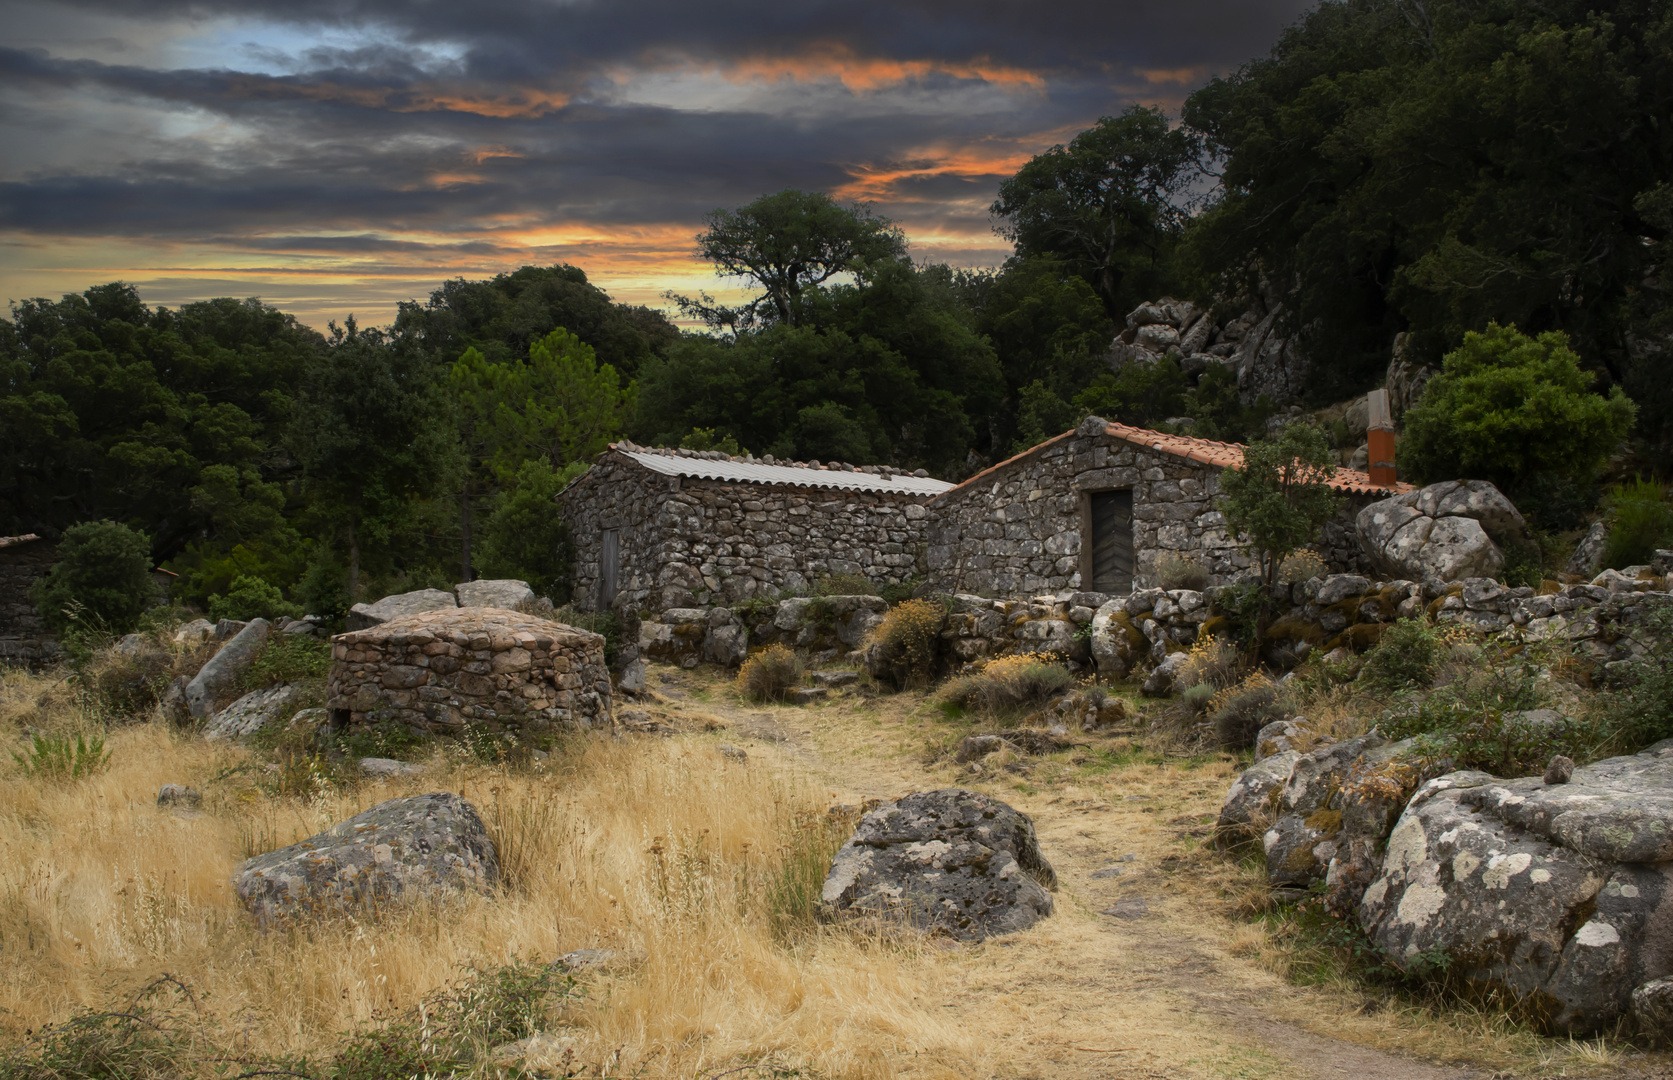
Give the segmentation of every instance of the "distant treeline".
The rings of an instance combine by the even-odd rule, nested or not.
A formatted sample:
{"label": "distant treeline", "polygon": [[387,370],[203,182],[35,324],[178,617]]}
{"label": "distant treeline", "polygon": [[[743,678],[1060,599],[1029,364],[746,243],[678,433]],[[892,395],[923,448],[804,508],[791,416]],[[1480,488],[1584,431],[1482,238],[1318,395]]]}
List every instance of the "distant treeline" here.
{"label": "distant treeline", "polygon": [[1241,297],[1275,289],[1313,364],[1315,405],[1361,393],[1382,379],[1394,334],[1407,331],[1413,358],[1431,363],[1492,322],[1565,335],[1601,392],[1622,385],[1637,403],[1637,450],[1658,468],[1673,455],[1673,381],[1666,377],[1673,318],[1664,270],[1673,214],[1673,8],[1656,0],[1610,3],[1504,0],[1352,0],[1324,3],[1283,34],[1271,54],[1191,94],[1177,124],[1158,111],[1133,108],[1036,157],[999,188],[992,213],[1016,254],[993,273],[917,264],[890,221],[815,193],[785,191],[710,216],[698,240],[702,258],[759,290],[735,309],[703,297],[668,297],[707,331],[683,334],[659,311],[616,303],[574,266],[529,267],[485,281],[450,280],[381,329],[334,325],[325,336],[254,300],[217,299],[176,309],[150,308],[124,283],[18,304],[0,325],[0,533],[47,532],[106,517],[143,531],[194,603],[256,576],[322,612],[369,591],[457,580],[464,572],[516,573],[561,593],[565,558],[545,508],[565,479],[613,438],[811,459],[896,464],[955,480],[1094,413],[1145,425],[1188,414],[1198,433],[1239,440],[1261,431],[1265,413],[1215,367],[1194,386],[1168,363],[1111,374],[1104,358],[1126,312],[1166,293],[1234,311]]}

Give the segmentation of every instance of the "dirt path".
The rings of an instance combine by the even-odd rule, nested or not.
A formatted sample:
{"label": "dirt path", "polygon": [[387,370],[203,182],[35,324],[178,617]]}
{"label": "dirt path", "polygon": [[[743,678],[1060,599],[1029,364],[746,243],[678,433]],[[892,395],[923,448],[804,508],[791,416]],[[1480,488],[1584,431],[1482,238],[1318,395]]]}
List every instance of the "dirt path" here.
{"label": "dirt path", "polygon": [[[1043,849],[1060,876],[1055,915],[1022,934],[945,951],[940,1008],[990,1048],[994,1077],[1014,1078],[1213,1077],[1426,1080],[1627,1074],[1586,1069],[1573,1059],[1505,1072],[1457,1061],[1491,1061],[1495,1055],[1471,1053],[1468,1041],[1357,1007],[1340,992],[1297,987],[1239,954],[1238,927],[1223,916],[1223,903],[1201,901],[1227,863],[1202,845],[1204,815],[1216,811],[1230,771],[1113,770],[1105,779],[1019,790],[1004,776],[965,777],[921,764],[910,750],[915,732],[907,719],[843,708],[743,708],[670,672],[669,718],[705,716],[726,726],[715,737],[746,749],[753,762],[807,773],[823,781],[840,800],[855,802],[959,783],[990,791],[1033,816]],[[901,1076],[946,1074],[916,1073],[909,1062],[899,1067]]]}

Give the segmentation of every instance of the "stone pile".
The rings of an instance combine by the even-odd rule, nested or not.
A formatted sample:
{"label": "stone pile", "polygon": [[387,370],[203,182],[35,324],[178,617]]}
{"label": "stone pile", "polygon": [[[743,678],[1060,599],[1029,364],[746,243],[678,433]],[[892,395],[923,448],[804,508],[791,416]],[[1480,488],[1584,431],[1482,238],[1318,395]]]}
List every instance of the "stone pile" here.
{"label": "stone pile", "polygon": [[353,606],[345,620],[346,630],[353,631],[369,628],[398,618],[430,611],[445,610],[461,607],[494,607],[510,609],[535,599],[534,591],[526,582],[515,579],[482,579],[455,585],[452,590],[425,589],[387,596],[372,604],[360,603]]}
{"label": "stone pile", "polygon": [[1235,374],[1241,399],[1251,403],[1264,394],[1281,406],[1306,398],[1308,362],[1296,339],[1282,333],[1283,302],[1277,290],[1268,287],[1249,300],[1241,314],[1222,325],[1214,321],[1210,309],[1167,297],[1140,305],[1126,317],[1125,326],[1112,345],[1108,360],[1114,371],[1133,364],[1153,364],[1173,354],[1188,377],[1194,380],[1214,366],[1224,367]]}
{"label": "stone pile", "polygon": [[596,730],[612,726],[612,690],[599,635],[529,615],[495,608],[453,608],[407,616],[336,637],[326,699],[336,728],[358,729],[397,722],[423,734],[458,734],[468,725],[499,733],[537,733],[555,729]]}

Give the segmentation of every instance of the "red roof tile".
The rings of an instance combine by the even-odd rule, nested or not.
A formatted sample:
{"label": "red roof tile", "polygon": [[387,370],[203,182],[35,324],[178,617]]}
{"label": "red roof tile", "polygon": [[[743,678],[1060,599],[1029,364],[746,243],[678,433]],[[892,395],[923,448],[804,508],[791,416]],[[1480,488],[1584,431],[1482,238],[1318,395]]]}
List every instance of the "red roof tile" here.
{"label": "red roof tile", "polygon": [[[1163,433],[1113,422],[1106,425],[1107,433],[1132,444],[1221,468],[1242,468],[1244,445],[1181,435]],[[1400,482],[1391,487],[1373,482],[1367,473],[1339,467],[1328,482],[1332,488],[1351,493],[1389,496],[1416,490],[1412,484]],[[952,490],[959,491],[1012,464],[1074,435],[1075,431],[1071,430],[1005,460],[971,477]]]}

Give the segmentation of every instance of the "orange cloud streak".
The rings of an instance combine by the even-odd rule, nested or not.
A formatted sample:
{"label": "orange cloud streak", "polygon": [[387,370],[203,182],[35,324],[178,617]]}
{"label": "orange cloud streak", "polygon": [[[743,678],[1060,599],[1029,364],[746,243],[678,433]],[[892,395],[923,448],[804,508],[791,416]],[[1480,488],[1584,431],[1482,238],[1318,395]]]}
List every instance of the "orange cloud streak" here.
{"label": "orange cloud streak", "polygon": [[404,113],[450,111],[503,119],[539,117],[566,107],[571,99],[568,94],[525,88],[491,94],[477,94],[460,88],[419,86],[402,88],[372,87],[353,87],[331,82],[299,82],[252,75],[239,75],[229,82],[229,92],[232,96],[269,100],[297,99],[351,104],[359,107]]}
{"label": "orange cloud streak", "polygon": [[[965,79],[979,79],[992,84],[1042,90],[1045,85],[1044,77],[1035,72],[978,58],[968,63],[934,60],[899,60],[860,57],[851,47],[834,43],[820,43],[794,56],[759,55],[718,63],[695,63],[683,57],[646,58],[648,66],[714,73],[733,83],[755,81],[838,82],[851,90],[871,91],[930,74],[943,74]],[[628,83],[639,70],[622,68],[612,75],[618,83]]]}

